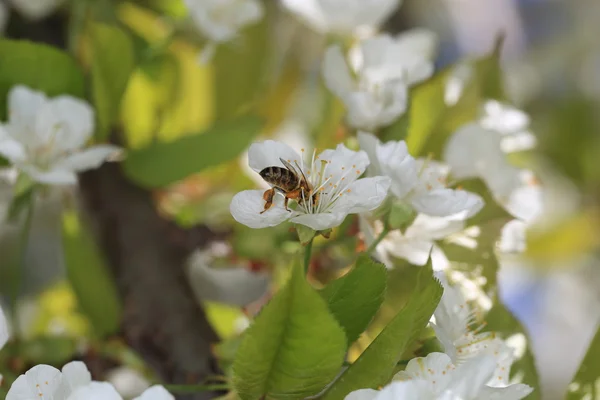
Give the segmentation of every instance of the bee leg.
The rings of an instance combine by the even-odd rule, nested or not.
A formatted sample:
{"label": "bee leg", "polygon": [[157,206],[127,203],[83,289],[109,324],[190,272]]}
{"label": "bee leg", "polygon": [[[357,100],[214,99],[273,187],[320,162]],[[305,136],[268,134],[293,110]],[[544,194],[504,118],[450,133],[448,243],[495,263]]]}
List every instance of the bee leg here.
{"label": "bee leg", "polygon": [[291,212],[291,211],[288,207],[288,203],[290,198],[286,196],[284,201],[284,205],[285,209],[289,212]]}
{"label": "bee leg", "polygon": [[275,189],[273,188],[265,191],[263,195],[263,198],[266,202],[264,208],[265,209],[259,213],[262,214],[266,211],[272,206],[275,193]]}

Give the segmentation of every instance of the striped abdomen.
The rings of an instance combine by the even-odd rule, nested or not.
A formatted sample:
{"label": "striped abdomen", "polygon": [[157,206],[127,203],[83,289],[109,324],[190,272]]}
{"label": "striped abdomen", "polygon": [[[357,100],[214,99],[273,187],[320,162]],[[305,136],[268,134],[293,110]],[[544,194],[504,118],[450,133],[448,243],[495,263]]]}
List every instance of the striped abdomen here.
{"label": "striped abdomen", "polygon": [[275,166],[271,166],[263,169],[259,173],[262,178],[268,183],[275,187],[282,189],[286,191],[291,191],[298,188],[299,184],[299,179],[294,173],[289,170],[285,168]]}

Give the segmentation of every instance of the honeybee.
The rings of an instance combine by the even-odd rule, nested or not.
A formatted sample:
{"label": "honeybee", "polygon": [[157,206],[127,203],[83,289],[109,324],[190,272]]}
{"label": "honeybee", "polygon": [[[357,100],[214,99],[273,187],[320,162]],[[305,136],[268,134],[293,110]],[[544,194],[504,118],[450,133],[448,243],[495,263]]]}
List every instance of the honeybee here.
{"label": "honeybee", "polygon": [[265,202],[264,210],[259,213],[264,213],[272,206],[274,197],[277,191],[283,194],[285,198],[284,202],[284,206],[287,211],[292,212],[288,207],[288,203],[290,199],[295,200],[300,204],[304,204],[308,199],[312,199],[313,207],[318,201],[318,193],[313,193],[313,188],[300,167],[296,168],[282,158],[279,159],[285,167],[273,166],[267,167],[260,171],[260,176],[273,187],[265,191],[263,195]]}

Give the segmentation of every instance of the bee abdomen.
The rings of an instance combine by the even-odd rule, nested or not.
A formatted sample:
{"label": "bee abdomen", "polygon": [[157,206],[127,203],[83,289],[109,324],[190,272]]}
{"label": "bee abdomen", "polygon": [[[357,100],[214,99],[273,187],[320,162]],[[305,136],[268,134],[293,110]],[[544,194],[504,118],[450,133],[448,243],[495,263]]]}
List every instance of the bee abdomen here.
{"label": "bee abdomen", "polygon": [[275,166],[271,166],[263,169],[259,173],[262,178],[268,183],[274,186],[288,191],[293,190],[298,187],[299,179],[292,172],[285,168]]}

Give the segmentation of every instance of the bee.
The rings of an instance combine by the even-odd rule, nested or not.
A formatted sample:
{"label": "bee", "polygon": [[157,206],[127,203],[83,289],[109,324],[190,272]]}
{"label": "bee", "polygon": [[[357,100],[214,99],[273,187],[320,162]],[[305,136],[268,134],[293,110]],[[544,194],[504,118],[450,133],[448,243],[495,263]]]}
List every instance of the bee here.
{"label": "bee", "polygon": [[265,191],[263,195],[265,202],[264,210],[259,213],[261,214],[265,212],[272,206],[274,197],[277,191],[283,194],[285,198],[284,202],[284,206],[287,211],[292,212],[288,207],[288,203],[290,199],[295,200],[300,204],[304,204],[308,199],[312,199],[313,206],[318,202],[318,193],[313,193],[313,188],[300,167],[296,168],[286,161],[281,158],[279,159],[285,167],[273,166],[267,167],[260,171],[260,176],[273,187]]}

